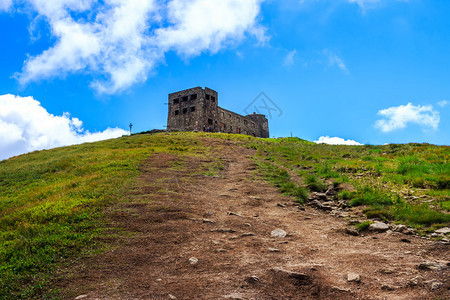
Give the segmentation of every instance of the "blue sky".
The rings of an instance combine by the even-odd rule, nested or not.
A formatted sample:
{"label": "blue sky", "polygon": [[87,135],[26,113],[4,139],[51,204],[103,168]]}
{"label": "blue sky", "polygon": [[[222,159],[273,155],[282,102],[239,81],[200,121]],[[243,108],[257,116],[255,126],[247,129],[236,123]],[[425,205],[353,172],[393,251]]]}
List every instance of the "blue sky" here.
{"label": "blue sky", "polygon": [[[371,144],[425,142],[442,145],[450,145],[450,0],[225,0],[102,0],[0,0],[0,159],[35,150],[119,136],[126,133],[130,122],[134,123],[133,132],[165,127],[167,118],[167,93],[198,86],[206,86],[219,92],[219,105],[243,115],[248,105],[263,91],[280,110],[269,118],[270,134],[275,137],[292,135],[309,140],[331,143],[354,143]],[[261,99],[256,99],[256,106],[262,106]],[[259,113],[268,113],[261,107]]]}

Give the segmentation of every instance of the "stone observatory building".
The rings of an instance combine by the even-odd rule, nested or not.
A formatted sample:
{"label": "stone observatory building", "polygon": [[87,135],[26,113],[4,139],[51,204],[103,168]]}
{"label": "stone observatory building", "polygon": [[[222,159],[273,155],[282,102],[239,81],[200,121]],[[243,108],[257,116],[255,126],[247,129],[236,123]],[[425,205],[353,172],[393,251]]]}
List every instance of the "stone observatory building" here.
{"label": "stone observatory building", "polygon": [[222,108],[218,106],[218,93],[212,89],[206,88],[197,87],[169,94],[167,130],[172,131],[198,131],[227,133],[244,134],[268,139],[269,135],[268,120],[264,115],[255,113],[245,116],[240,115],[231,111]]}

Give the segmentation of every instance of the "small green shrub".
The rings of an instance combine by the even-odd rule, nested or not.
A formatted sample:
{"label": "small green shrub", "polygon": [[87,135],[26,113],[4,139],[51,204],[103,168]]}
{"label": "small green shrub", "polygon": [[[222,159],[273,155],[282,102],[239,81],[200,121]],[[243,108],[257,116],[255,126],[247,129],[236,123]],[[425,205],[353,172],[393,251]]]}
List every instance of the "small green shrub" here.
{"label": "small green shrub", "polygon": [[349,200],[353,198],[354,197],[354,193],[349,191],[344,190],[344,191],[339,192],[338,195],[339,198],[345,200]]}
{"label": "small green shrub", "polygon": [[324,183],[315,176],[313,175],[309,175],[306,179],[305,183],[309,189],[310,190],[314,192],[322,192],[326,191],[327,187],[325,183]]}
{"label": "small green shrub", "polygon": [[370,225],[373,222],[369,221],[365,221],[360,223],[359,223],[355,225],[356,229],[360,232],[364,231],[368,229],[369,229]]}
{"label": "small green shrub", "polygon": [[419,225],[426,225],[430,226],[434,224],[445,224],[450,222],[450,215],[431,209],[428,204],[413,205],[406,203],[393,207],[393,212],[395,213],[395,217],[398,221],[402,221],[412,225],[418,224]]}
{"label": "small green shrub", "polygon": [[380,206],[376,206],[374,207],[370,207],[365,209],[364,212],[366,214],[367,218],[375,219],[376,218],[381,219],[385,221],[393,220],[394,219],[394,215],[391,210],[387,207]]}
{"label": "small green shrub", "polygon": [[385,192],[375,188],[368,186],[364,186],[362,189],[358,190],[354,199],[349,202],[350,206],[369,205],[392,205],[393,203],[392,197]]}

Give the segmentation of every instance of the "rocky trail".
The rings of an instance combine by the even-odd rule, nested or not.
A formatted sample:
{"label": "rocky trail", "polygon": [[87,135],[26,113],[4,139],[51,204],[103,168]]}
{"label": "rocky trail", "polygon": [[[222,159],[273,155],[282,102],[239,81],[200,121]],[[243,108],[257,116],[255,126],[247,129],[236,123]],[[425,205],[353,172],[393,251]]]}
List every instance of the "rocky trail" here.
{"label": "rocky trail", "polygon": [[[110,250],[84,261],[59,283],[60,288],[67,291],[67,298],[74,299],[449,299],[449,252],[446,244],[396,232],[370,232],[356,237],[346,232],[348,221],[310,206],[299,207],[292,198],[281,195],[277,189],[261,179],[255,179],[255,164],[249,157],[254,154],[253,150],[241,148],[228,141],[208,140],[225,163],[225,169],[217,176],[188,175],[188,171],[169,168],[177,158],[168,154],[155,155],[143,166],[139,184],[129,191],[130,201],[110,213],[115,226],[133,233],[118,240]],[[201,158],[188,161],[190,171],[200,169],[204,162]]]}

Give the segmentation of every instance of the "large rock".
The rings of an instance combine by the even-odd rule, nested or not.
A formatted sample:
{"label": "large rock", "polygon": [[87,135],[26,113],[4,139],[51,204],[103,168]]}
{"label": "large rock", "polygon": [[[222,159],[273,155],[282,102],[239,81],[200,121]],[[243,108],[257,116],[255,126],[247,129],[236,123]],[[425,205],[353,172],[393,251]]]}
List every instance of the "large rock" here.
{"label": "large rock", "polygon": [[389,230],[389,226],[386,223],[380,222],[377,221],[377,222],[370,224],[370,230],[380,232],[384,232],[388,230]]}
{"label": "large rock", "polygon": [[449,227],[445,227],[437,230],[435,230],[435,233],[442,234],[446,234],[450,233],[450,229]]}
{"label": "large rock", "polygon": [[320,201],[316,200],[313,200],[308,204],[318,209],[327,210],[329,211],[332,210],[332,207],[322,204]]}
{"label": "large rock", "polygon": [[447,266],[441,263],[435,262],[425,262],[423,263],[422,263],[417,267],[421,270],[443,270],[447,268]]}
{"label": "large rock", "polygon": [[401,224],[399,225],[392,225],[391,229],[393,230],[391,231],[398,232],[402,232],[407,231],[407,226]]}
{"label": "large rock", "polygon": [[356,229],[351,227],[347,227],[345,230],[345,231],[347,234],[355,236],[359,236],[359,231]]}
{"label": "large rock", "polygon": [[282,229],[277,228],[279,229],[274,229],[271,233],[271,237],[279,238],[283,238],[286,237],[287,233],[287,232]]}
{"label": "large rock", "polygon": [[359,283],[361,280],[361,278],[359,274],[353,273],[348,273],[347,277],[347,281],[350,282],[355,282]]}

